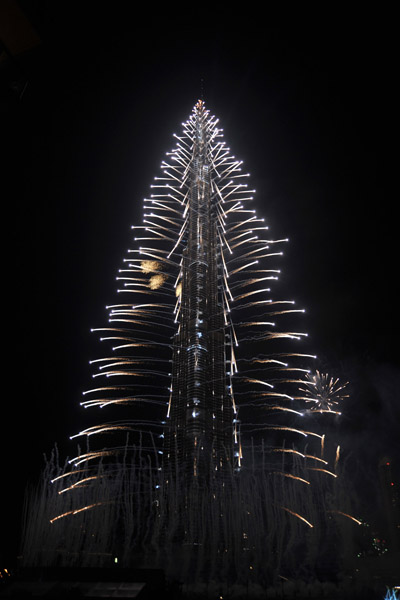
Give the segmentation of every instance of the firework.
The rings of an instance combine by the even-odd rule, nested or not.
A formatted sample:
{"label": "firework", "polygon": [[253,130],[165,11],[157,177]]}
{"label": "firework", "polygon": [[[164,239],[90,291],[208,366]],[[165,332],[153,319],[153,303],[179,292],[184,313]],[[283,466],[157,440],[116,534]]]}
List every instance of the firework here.
{"label": "firework", "polygon": [[[89,397],[80,404],[88,409],[100,407],[108,419],[71,436],[92,439],[90,451],[74,457],[73,464],[79,465],[118,454],[119,437],[129,431],[133,445],[143,436],[150,436],[161,423],[164,437],[157,437],[164,469],[176,461],[186,465],[188,472],[199,472],[199,460],[213,463],[212,471],[240,468],[246,461],[246,455],[242,458],[241,435],[254,434],[251,411],[258,410],[256,431],[308,436],[313,432],[305,431],[300,422],[308,405],[299,391],[306,386],[314,355],[284,346],[291,343],[301,344],[308,334],[294,327],[294,318],[304,315],[304,309],[291,306],[295,302],[276,297],[280,270],[271,263],[282,256],[279,246],[288,242],[287,238],[273,239],[268,233],[268,226],[249,206],[256,192],[247,185],[249,176],[226,144],[218,121],[199,100],[179,135],[174,135],[176,144],[161,163],[161,173],[156,177],[144,202],[143,225],[133,226],[135,246],[129,249],[118,274],[119,294],[126,297],[123,303],[108,305],[108,325],[93,329],[106,349],[91,361],[94,379],[101,381],[112,380],[113,385],[93,387],[83,393]],[[268,441],[272,448],[281,448],[282,440],[274,434]],[[269,346],[269,354],[253,354]],[[96,438],[103,440],[96,448]]]}
{"label": "firework", "polygon": [[306,379],[304,383],[304,387],[300,387],[300,391],[304,393],[303,399],[311,411],[325,413],[327,412],[339,415],[342,413],[337,409],[343,399],[348,398],[348,396],[345,392],[348,382],[341,384],[338,378],[334,378],[326,374],[322,374],[317,370],[312,374],[307,374]]}
{"label": "firework", "polygon": [[[136,235],[117,275],[119,301],[108,306],[106,322],[91,330],[99,337],[98,354],[89,362],[95,384],[83,392],[85,399],[80,405],[97,416],[97,423],[70,436],[84,439],[88,446],[69,461],[70,469],[53,479],[56,483],[62,476],[61,498],[79,497],[81,504],[52,517],[52,522],[106,506],[116,506],[120,501],[120,487],[109,482],[121,480],[127,454],[136,455],[138,446],[151,468],[149,502],[161,504],[160,488],[172,507],[172,498],[181,497],[180,506],[174,505],[174,514],[184,512],[190,504],[194,524],[203,507],[204,496],[193,492],[194,484],[209,491],[216,485],[223,494],[225,482],[250,468],[272,479],[294,503],[290,508],[277,503],[288,515],[313,527],[307,516],[307,502],[299,499],[298,488],[313,488],[307,477],[312,470],[314,478],[337,477],[323,457],[324,435],[313,431],[303,418],[310,411],[335,412],[346,386],[314,370],[316,356],[307,350],[307,334],[300,323],[306,310],[279,296],[280,261],[287,238],[272,239],[262,218],[258,218],[251,206],[255,191],[247,186],[248,175],[227,146],[217,120],[199,100],[186,121],[173,149],[167,153],[143,207],[143,225],[133,226]],[[189,521],[184,538],[192,542],[204,535]],[[305,448],[315,437],[321,441],[321,458]],[[93,501],[107,486],[116,493],[102,502]],[[323,462],[323,468],[310,466],[310,460]]]}

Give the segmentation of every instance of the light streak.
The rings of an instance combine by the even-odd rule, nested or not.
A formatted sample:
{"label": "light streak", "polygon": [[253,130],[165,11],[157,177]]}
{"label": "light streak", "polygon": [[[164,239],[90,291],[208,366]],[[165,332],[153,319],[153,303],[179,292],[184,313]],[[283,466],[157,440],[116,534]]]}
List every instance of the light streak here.
{"label": "light streak", "polygon": [[282,506],[279,508],[281,508],[294,516],[298,518],[304,522],[311,528],[315,527],[307,520],[303,517],[297,513],[286,507]]}
{"label": "light streak", "polygon": [[327,465],[328,463],[328,462],[321,458],[311,455],[306,454],[305,457],[308,458],[321,462]]}
{"label": "light streak", "polygon": [[107,456],[111,456],[115,454],[115,451],[111,450],[102,450],[95,452],[95,451],[80,455],[69,460],[68,461],[69,464],[73,464],[77,466],[78,465],[84,462],[98,458],[102,458]]}
{"label": "light streak", "polygon": [[250,362],[256,363],[260,363],[264,364],[268,363],[272,363],[280,365],[287,367],[288,365],[288,364],[278,360],[274,359],[254,359]]}
{"label": "light streak", "polygon": [[75,515],[87,510],[89,510],[92,508],[105,504],[104,502],[98,502],[83,507],[81,508],[69,511],[57,516],[52,519],[50,519],[50,523],[52,523],[56,521],[69,515]]}
{"label": "light streak", "polygon": [[282,332],[280,333],[269,333],[259,337],[259,339],[274,339],[285,338],[301,340],[303,336],[304,337],[307,337],[308,335],[307,333],[291,332]]}
{"label": "light streak", "polygon": [[230,272],[230,275],[233,275],[255,264],[258,264],[258,260],[254,261],[253,261]]}
{"label": "light streak", "polygon": [[275,452],[286,453],[290,453],[298,455],[304,458],[307,456],[298,451],[294,449],[279,448],[275,448],[271,451]]}
{"label": "light streak", "polygon": [[99,475],[96,475],[88,477],[82,479],[66,488],[62,489],[63,490],[58,491],[58,494],[61,494],[81,486],[83,484],[89,481],[96,480],[100,478],[100,476]]}
{"label": "light streak", "polygon": [[283,472],[277,471],[273,471],[274,476],[275,475],[280,475],[289,478],[305,483],[310,486],[310,482],[300,477],[294,475],[290,473]]}
{"label": "light streak", "polygon": [[271,291],[270,288],[263,288],[265,289],[255,290],[251,291],[241,295],[235,297],[235,301],[237,301],[246,297],[259,293],[265,292],[269,292]]}
{"label": "light streak", "polygon": [[105,391],[118,390],[121,388],[117,387],[102,387],[98,388],[95,388],[82,392],[82,395],[85,395],[89,393],[94,393],[100,391]]}
{"label": "light streak", "polygon": [[[242,260],[248,257],[249,256],[265,250],[269,249],[269,246],[262,246],[262,247],[255,249],[244,254],[234,258],[229,261],[230,263],[238,260]],[[263,257],[272,256],[277,254],[275,253],[276,254],[271,254],[263,255]],[[257,257],[258,259],[262,257]]]}
{"label": "light streak", "polygon": [[336,472],[340,456],[340,445],[338,445],[336,450],[335,461],[334,467]]}
{"label": "light streak", "polygon": [[51,483],[55,483],[54,482],[71,475],[76,475],[74,474],[80,473],[87,472],[87,471],[86,467],[85,469],[81,469],[67,472],[62,474],[51,480],[50,479]]}
{"label": "light streak", "polygon": [[[147,348],[164,345],[165,346],[170,346],[167,344],[163,344],[160,342],[154,342],[150,343],[130,343],[112,347],[113,351],[114,351],[119,349],[137,347],[149,347]],[[117,338],[106,338],[109,339],[119,339]],[[118,338],[121,339],[123,338]]]}
{"label": "light streak", "polygon": [[305,311],[305,309],[292,309],[294,310],[276,311],[270,312],[269,314],[273,316],[278,315],[293,313],[304,313]]}
{"label": "light streak", "polygon": [[123,397],[119,398],[104,398],[89,400],[85,402],[82,402],[79,404],[85,408],[88,408],[93,406],[97,406],[102,407],[113,404],[122,404],[139,403],[159,405],[164,406],[165,402],[155,400],[143,397]]}
{"label": "light streak", "polygon": [[267,386],[271,388],[275,387],[271,384],[265,381],[256,379],[247,378],[243,378],[243,380],[249,383],[254,383]]}
{"label": "light streak", "polygon": [[272,426],[267,426],[266,429],[278,430],[283,431],[288,431],[302,435],[305,437],[307,437],[308,433],[302,430],[301,430],[286,426],[274,426],[270,425]]}
{"label": "light streak", "polygon": [[362,525],[362,521],[361,521],[350,515],[341,511],[337,510],[331,510],[326,512],[336,514],[338,514],[346,517],[352,520],[358,524],[358,525]]}
{"label": "light streak", "polygon": [[257,395],[261,397],[265,397],[268,396],[273,398],[277,397],[278,398],[284,398],[288,400],[293,400],[293,397],[288,395],[288,394],[283,393],[279,393],[274,391],[275,392],[262,392],[264,393],[257,392]]}
{"label": "light streak", "polygon": [[231,254],[233,250],[241,245],[258,239],[257,236],[252,236],[254,237],[247,238],[238,242],[232,246],[231,247]]}
{"label": "light streak", "polygon": [[325,469],[314,467],[308,467],[309,470],[317,471],[325,473],[330,475],[335,478],[337,478],[337,475],[334,473]]}
{"label": "light streak", "polygon": [[81,432],[70,437],[70,439],[86,435],[89,436],[101,433],[107,433],[111,431],[129,431],[131,428],[127,426],[107,425],[103,425],[101,426],[95,426],[82,431]]}
{"label": "light streak", "polygon": [[[235,285],[232,289],[235,289],[239,287],[244,287],[248,285],[252,285],[252,284],[267,280],[275,280],[279,279],[275,276],[267,276],[269,277],[257,278],[253,278],[240,283]],[[275,314],[279,314],[281,313],[277,313]]]}
{"label": "light streak", "polygon": [[275,326],[275,323],[273,322],[249,322],[245,323],[239,323],[238,326],[240,327],[257,326],[264,325],[271,326]]}
{"label": "light streak", "polygon": [[228,229],[227,232],[233,231],[233,230],[246,224],[246,223],[253,222],[261,221],[261,219],[257,219],[257,218],[258,217],[254,216],[249,218],[248,219],[239,221],[239,222]]}
{"label": "light streak", "polygon": [[265,409],[268,410],[277,410],[285,412],[289,412],[292,413],[300,415],[298,416],[303,416],[303,413],[300,412],[286,407],[278,406],[266,406]]}

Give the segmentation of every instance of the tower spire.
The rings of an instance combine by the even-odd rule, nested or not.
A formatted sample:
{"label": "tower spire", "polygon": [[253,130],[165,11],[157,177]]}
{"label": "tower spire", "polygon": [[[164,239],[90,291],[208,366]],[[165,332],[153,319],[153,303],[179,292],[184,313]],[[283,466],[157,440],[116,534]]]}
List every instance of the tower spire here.
{"label": "tower spire", "polygon": [[182,253],[180,309],[178,331],[174,338],[171,410],[169,424],[165,436],[165,464],[177,461],[193,478],[205,471],[215,473],[231,466],[233,457],[232,402],[228,392],[226,357],[225,351],[227,326],[224,321],[223,274],[221,239],[218,234],[219,198],[213,186],[212,143],[216,133],[202,99],[198,99],[191,123],[192,143],[189,161],[187,223]]}

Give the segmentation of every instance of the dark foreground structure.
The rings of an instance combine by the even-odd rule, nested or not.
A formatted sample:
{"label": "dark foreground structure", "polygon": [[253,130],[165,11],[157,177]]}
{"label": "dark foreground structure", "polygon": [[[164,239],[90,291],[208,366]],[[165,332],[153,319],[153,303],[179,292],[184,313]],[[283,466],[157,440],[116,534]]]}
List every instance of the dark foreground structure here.
{"label": "dark foreground structure", "polygon": [[146,600],[161,598],[168,600],[190,599],[207,600],[226,598],[233,600],[308,600],[312,598],[319,600],[392,600],[398,600],[398,587],[393,582],[396,578],[396,566],[394,560],[376,572],[374,579],[361,576],[349,578],[339,585],[332,583],[315,583],[294,582],[281,580],[278,585],[262,587],[250,580],[245,585],[229,587],[226,583],[209,582],[199,586],[183,585],[178,582],[166,582],[163,571],[155,569],[91,568],[72,568],[24,569],[16,575],[12,574],[6,575],[7,581],[0,582],[0,598],[21,599],[33,597],[59,599],[89,598],[96,600],[103,598],[124,598]]}

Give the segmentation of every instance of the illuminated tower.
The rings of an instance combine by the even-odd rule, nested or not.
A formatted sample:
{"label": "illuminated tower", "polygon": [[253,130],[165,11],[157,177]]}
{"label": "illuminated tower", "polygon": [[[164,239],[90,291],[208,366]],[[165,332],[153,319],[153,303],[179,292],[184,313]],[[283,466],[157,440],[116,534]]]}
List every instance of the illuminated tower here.
{"label": "illuminated tower", "polygon": [[[302,417],[309,398],[300,390],[315,356],[302,352],[299,346],[308,334],[298,331],[297,318],[305,310],[296,308],[293,301],[276,298],[272,289],[281,272],[271,264],[283,254],[278,247],[289,240],[266,237],[268,227],[251,206],[254,191],[247,187],[248,176],[225,142],[219,123],[199,99],[179,135],[175,134],[175,146],[161,163],[161,175],[154,178],[149,197],[144,199],[143,223],[135,226],[134,247],[129,250],[117,277],[120,302],[108,306],[108,324],[92,330],[100,333],[101,349],[99,356],[92,361],[96,385],[85,391],[84,408],[100,407],[109,420],[87,428],[72,437],[86,437],[91,448],[71,460],[74,466],[108,460],[124,451],[124,437],[128,431],[130,448],[141,447],[162,455],[160,470],[184,473],[192,478],[207,473],[218,479],[242,466],[241,430],[247,440],[266,438],[266,444],[277,451],[282,447],[282,433],[291,444],[304,437]],[[242,366],[238,369],[236,354],[239,343]],[[245,417],[239,420],[238,409]]]}
{"label": "illuminated tower", "polygon": [[[298,563],[294,540],[304,540],[304,527],[312,528],[320,520],[323,492],[337,477],[339,446],[331,469],[323,433],[314,431],[318,419],[338,415],[343,386],[327,375],[313,374],[315,357],[303,346],[308,336],[297,325],[304,312],[293,300],[281,299],[278,290],[280,247],[289,240],[271,238],[263,218],[259,218],[252,207],[253,194],[246,182],[249,176],[226,144],[218,120],[198,101],[166,156],[145,200],[142,223],[132,227],[136,234],[117,274],[118,296],[107,307],[106,322],[92,330],[101,338],[91,361],[93,383],[84,391],[81,406],[98,417],[97,424],[86,425],[70,438],[79,438],[78,450],[65,469],[55,469],[50,492],[46,481],[40,507],[51,528],[41,527],[35,502],[26,544],[29,554],[52,548],[57,559],[61,538],[66,549],[64,562],[79,560],[83,551],[90,565],[104,556],[118,556],[121,564],[131,566],[144,548],[160,548],[159,557],[172,569],[182,567],[191,581],[193,564],[210,569],[209,580],[222,575],[221,561],[243,573],[242,582],[258,560],[261,572],[270,565],[282,566],[277,547],[284,551],[284,540],[289,540]],[[185,539],[184,554],[194,549],[189,561],[181,560],[180,547]],[[341,509],[337,518],[352,517]],[[268,562],[264,561],[267,547],[270,551]],[[196,548],[202,548],[200,563]]]}
{"label": "illuminated tower", "polygon": [[[250,465],[288,480],[299,456],[306,461],[305,444],[310,448],[310,437],[318,447],[324,440],[323,435],[311,432],[308,419],[310,395],[303,387],[309,384],[310,365],[316,357],[302,347],[307,334],[298,329],[298,318],[304,311],[291,300],[280,299],[275,288],[280,272],[273,263],[284,253],[279,249],[288,239],[270,239],[267,226],[251,207],[254,193],[247,185],[249,174],[242,171],[242,161],[235,158],[225,141],[219,122],[199,100],[175,137],[175,145],[161,163],[161,172],[154,179],[149,196],[145,198],[142,224],[133,226],[135,237],[118,273],[118,301],[107,306],[108,322],[92,330],[100,334],[99,354],[92,361],[93,385],[85,391],[81,405],[87,409],[100,408],[101,421],[70,437],[86,439],[86,447],[69,461],[73,468],[64,481],[78,473],[83,478],[85,494],[93,487],[93,497],[84,500],[89,507],[97,503],[99,482],[116,480],[115,473],[129,473],[128,455],[141,466],[144,454],[152,470],[151,485],[159,488],[173,479],[180,485],[174,474],[184,475],[186,490],[195,482],[226,481],[232,473]],[[250,447],[243,460],[242,441]],[[67,489],[77,491],[79,479]],[[319,456],[306,459],[318,462]]]}
{"label": "illuminated tower", "polygon": [[192,119],[187,124],[184,132],[191,145],[186,144],[182,139],[179,146],[183,161],[188,163],[184,168],[187,191],[187,206],[185,226],[181,233],[182,241],[181,269],[179,279],[179,297],[178,330],[174,337],[172,364],[172,381],[168,427],[165,433],[164,454],[164,467],[174,466],[175,461],[195,478],[202,471],[210,472],[220,471],[233,464],[233,406],[227,373],[226,346],[230,344],[228,310],[224,297],[225,290],[223,265],[222,240],[218,224],[224,225],[220,191],[217,186],[215,160],[221,145],[218,139],[219,131],[205,109],[203,102],[198,101]]}

